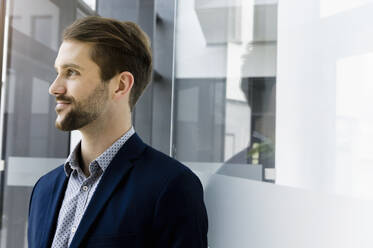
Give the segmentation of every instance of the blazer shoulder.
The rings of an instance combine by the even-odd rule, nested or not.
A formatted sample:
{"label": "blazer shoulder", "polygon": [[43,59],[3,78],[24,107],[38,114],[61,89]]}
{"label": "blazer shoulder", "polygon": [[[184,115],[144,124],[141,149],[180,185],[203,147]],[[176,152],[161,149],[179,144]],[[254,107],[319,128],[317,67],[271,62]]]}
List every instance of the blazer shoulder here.
{"label": "blazer shoulder", "polygon": [[[155,198],[154,211],[152,222],[152,238],[156,247],[190,247],[207,247],[207,242],[208,220],[204,199],[203,187],[199,179],[192,170],[175,159],[168,156],[152,148],[148,148],[146,152],[151,159],[152,175],[152,180],[157,180],[159,187]],[[157,189],[155,186],[151,189]]]}
{"label": "blazer shoulder", "polygon": [[157,150],[148,145],[143,154],[143,158],[147,163],[151,165],[151,169],[153,173],[154,177],[152,178],[159,178],[163,179],[164,183],[168,184],[169,182],[174,180],[178,178],[188,178],[195,183],[201,185],[199,178],[195,174],[191,169],[177,160]]}
{"label": "blazer shoulder", "polygon": [[35,188],[37,187],[38,189],[43,188],[47,190],[49,189],[49,190],[53,188],[52,186],[57,182],[55,181],[63,180],[66,176],[64,170],[63,165],[61,165],[56,168],[42,176],[41,176],[37,182],[34,187]]}

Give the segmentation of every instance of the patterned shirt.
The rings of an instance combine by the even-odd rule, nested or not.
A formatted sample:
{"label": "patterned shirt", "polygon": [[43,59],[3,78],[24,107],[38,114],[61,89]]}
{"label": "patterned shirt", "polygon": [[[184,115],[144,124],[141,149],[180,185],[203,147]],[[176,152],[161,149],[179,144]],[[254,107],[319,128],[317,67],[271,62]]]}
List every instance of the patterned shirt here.
{"label": "patterned shirt", "polygon": [[69,246],[79,225],[82,217],[101,179],[103,174],[116,154],[123,145],[135,132],[133,126],[128,132],[127,132],[97,158],[89,164],[89,169],[90,175],[87,179],[79,165],[80,150],[81,144],[80,142],[69,156],[64,165],[66,175],[69,179],[62,204],[59,213],[56,230],[52,244],[52,248],[65,248]]}

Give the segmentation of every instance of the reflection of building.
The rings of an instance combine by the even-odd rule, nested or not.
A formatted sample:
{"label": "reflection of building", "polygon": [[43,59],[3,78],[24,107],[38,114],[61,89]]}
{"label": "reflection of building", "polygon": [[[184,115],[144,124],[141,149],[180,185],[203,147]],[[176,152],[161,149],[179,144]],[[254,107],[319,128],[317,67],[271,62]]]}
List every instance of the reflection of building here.
{"label": "reflection of building", "polygon": [[33,38],[34,40],[43,44],[53,50],[57,51],[59,44],[59,36],[61,31],[58,27],[60,22],[60,11],[63,11],[59,5],[50,1],[36,0],[38,1],[14,1],[9,7],[13,13],[10,16],[11,27],[19,32],[23,33],[25,36]]}
{"label": "reflection of building", "polygon": [[[274,143],[275,129],[275,90],[268,86],[271,80],[274,87],[276,73],[277,5],[275,1],[268,1],[264,4],[259,1],[254,5],[243,1],[212,1],[196,0],[194,4],[188,1],[180,1],[179,6],[179,16],[177,28],[176,67],[176,82],[177,110],[174,141],[176,149],[175,154],[178,159],[186,162],[199,163],[202,168],[204,163],[222,163],[230,159],[236,154],[242,153],[246,157],[252,141],[252,135],[255,130],[265,132]],[[274,152],[271,159],[256,178],[260,180],[264,179],[264,168],[274,168]],[[246,82],[247,88],[250,80],[251,102],[247,102],[249,88],[241,89],[241,82]],[[252,160],[244,159],[240,163],[247,164]],[[196,113],[193,118],[188,119],[189,113]],[[262,111],[270,105],[272,110]],[[195,110],[191,110],[191,106],[196,106]],[[256,108],[253,112],[252,105]],[[193,103],[188,105],[189,101]]]}
{"label": "reflection of building", "polygon": [[[5,162],[6,177],[2,177],[2,203],[3,209],[1,246],[8,247],[23,247],[25,240],[25,231],[28,208],[28,197],[31,191],[30,178],[34,179],[40,176],[41,163],[36,163],[32,170],[25,169],[28,173],[22,172],[23,166],[32,166],[32,162],[20,161],[16,158],[52,158],[65,157],[69,149],[68,146],[69,136],[56,130],[54,126],[55,117],[53,100],[48,94],[48,86],[55,76],[55,71],[53,66],[59,42],[62,26],[75,19],[68,20],[69,15],[60,16],[60,10],[65,11],[67,10],[49,1],[37,1],[16,1],[8,2],[9,17],[7,65],[5,88],[2,101],[5,105],[3,116],[1,116],[3,124],[2,145],[2,158]],[[14,177],[12,171],[20,171],[19,175]]]}
{"label": "reflection of building", "polygon": [[[256,180],[273,181],[275,178],[266,177],[266,173],[275,168],[275,93],[276,87],[275,82],[275,78],[241,78],[241,86],[242,90],[245,94],[247,101],[244,103],[250,107],[250,129],[248,132],[250,138],[245,147],[227,158],[223,166],[219,169],[218,173],[226,175],[242,177]],[[233,108],[230,112],[236,113],[236,119],[232,119],[228,117],[226,123],[234,123],[233,129],[239,136],[239,124],[242,124],[242,115],[237,108]],[[244,164],[250,164],[249,168]],[[227,107],[230,105],[228,101]],[[233,138],[237,136],[232,135]]]}

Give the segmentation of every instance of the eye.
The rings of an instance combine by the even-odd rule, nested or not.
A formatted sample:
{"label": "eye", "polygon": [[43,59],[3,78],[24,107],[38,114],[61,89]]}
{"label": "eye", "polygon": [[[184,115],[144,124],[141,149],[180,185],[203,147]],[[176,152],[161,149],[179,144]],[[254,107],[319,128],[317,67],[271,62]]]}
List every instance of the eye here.
{"label": "eye", "polygon": [[71,69],[67,69],[66,74],[67,78],[68,77],[79,75],[79,74],[80,73],[75,70]]}

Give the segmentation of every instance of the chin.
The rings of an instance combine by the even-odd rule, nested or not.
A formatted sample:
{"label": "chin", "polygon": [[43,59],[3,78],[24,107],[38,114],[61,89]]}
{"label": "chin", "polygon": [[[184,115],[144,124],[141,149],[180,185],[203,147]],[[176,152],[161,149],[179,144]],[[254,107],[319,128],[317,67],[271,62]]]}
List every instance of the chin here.
{"label": "chin", "polygon": [[61,124],[61,123],[56,121],[55,123],[55,127],[60,130],[63,131],[72,131],[70,130],[65,126]]}
{"label": "chin", "polygon": [[61,117],[61,116],[58,115],[58,116],[55,122],[55,127],[60,130],[63,131],[71,131],[69,127],[69,125],[67,125],[66,120],[66,119]]}

